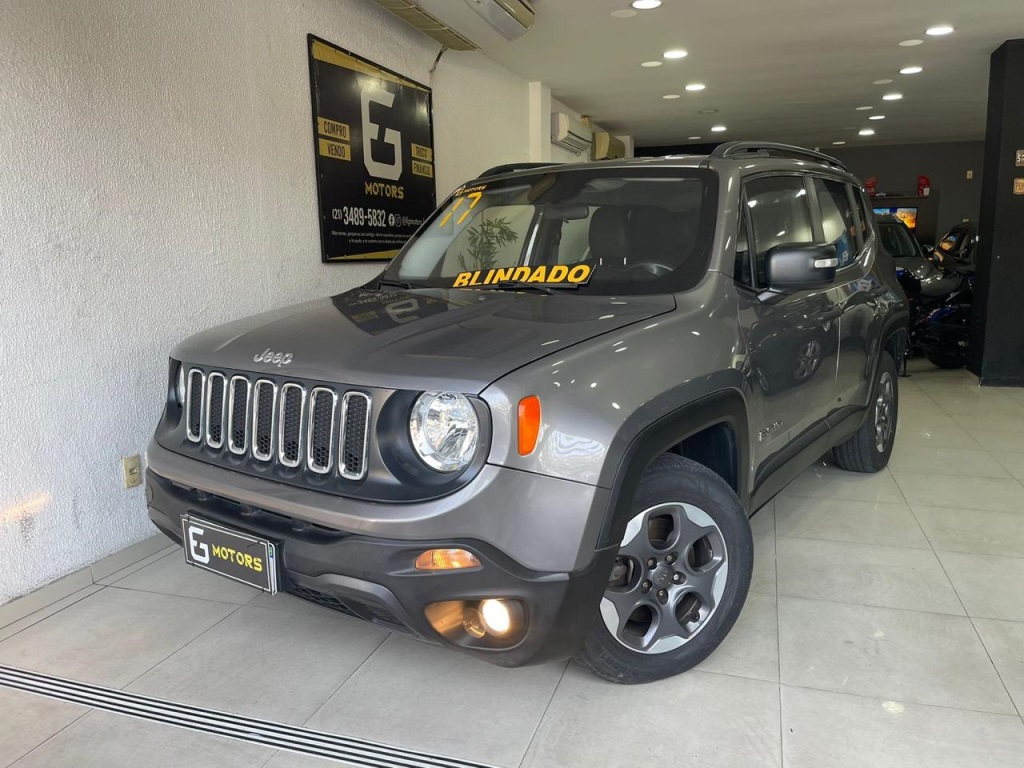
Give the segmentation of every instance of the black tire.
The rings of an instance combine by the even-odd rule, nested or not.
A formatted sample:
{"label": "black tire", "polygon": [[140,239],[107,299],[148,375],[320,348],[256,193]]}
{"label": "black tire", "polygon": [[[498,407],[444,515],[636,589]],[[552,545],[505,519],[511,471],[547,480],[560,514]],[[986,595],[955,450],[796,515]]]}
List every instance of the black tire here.
{"label": "black tire", "polygon": [[[716,649],[734,625],[747,596],[753,566],[753,543],[748,517],[732,488],[718,475],[699,463],[668,453],[655,460],[645,472],[629,513],[630,521],[640,520],[640,532],[630,542],[624,541],[599,612],[576,662],[605,680],[622,684],[646,683],[677,675],[700,663]],[[666,634],[679,629],[679,634],[654,640],[647,651],[627,646],[610,628],[605,613],[613,590],[627,608],[634,595],[642,602],[629,616],[649,611],[658,628],[664,619]],[[622,553],[649,545],[658,568],[652,571],[647,563]],[[621,588],[614,587],[615,576],[624,567],[636,570]],[[681,513],[686,518],[673,530],[666,529],[664,519]],[[622,635],[632,642],[634,621],[628,621]],[[710,593],[707,603],[698,598],[701,583]],[[683,643],[662,651],[652,650],[659,644]],[[707,535],[689,542],[690,537],[709,531]],[[663,588],[667,595],[663,603],[659,595]],[[642,592],[644,582],[651,585],[648,592]],[[656,614],[660,603],[665,614]],[[665,568],[671,581],[665,583]],[[643,642],[638,630],[636,643]]]}
{"label": "black tire", "polygon": [[[894,445],[898,415],[898,374],[895,362],[887,352],[883,352],[877,368],[873,391],[873,399],[864,422],[858,431],[844,442],[833,448],[833,456],[838,466],[845,470],[864,473],[875,473],[887,466]],[[879,419],[879,409],[884,407],[883,396],[887,376],[891,386],[891,401],[887,410],[888,415],[883,417],[883,421],[887,420],[888,428],[883,428],[884,435],[880,438],[878,433]]]}

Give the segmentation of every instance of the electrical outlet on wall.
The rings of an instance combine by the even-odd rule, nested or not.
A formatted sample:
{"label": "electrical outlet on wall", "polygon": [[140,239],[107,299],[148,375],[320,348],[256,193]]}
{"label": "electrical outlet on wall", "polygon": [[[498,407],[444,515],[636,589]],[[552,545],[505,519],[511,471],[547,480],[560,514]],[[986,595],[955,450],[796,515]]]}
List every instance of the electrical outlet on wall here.
{"label": "electrical outlet on wall", "polygon": [[974,171],[972,170],[967,170],[966,173],[966,179],[969,180],[973,180],[974,176]]}
{"label": "electrical outlet on wall", "polygon": [[125,489],[139,486],[142,482],[141,467],[141,459],[140,455],[136,454],[131,456],[123,457],[122,464]]}

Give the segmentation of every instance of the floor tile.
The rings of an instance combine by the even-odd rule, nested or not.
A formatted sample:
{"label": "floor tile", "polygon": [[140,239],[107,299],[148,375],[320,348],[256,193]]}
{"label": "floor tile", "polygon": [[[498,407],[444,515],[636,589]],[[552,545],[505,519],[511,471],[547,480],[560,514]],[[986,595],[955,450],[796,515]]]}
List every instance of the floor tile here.
{"label": "floor tile", "polygon": [[897,472],[894,477],[910,506],[937,506],[1009,511],[1024,510],[1024,485],[1012,478],[971,478],[967,481],[955,473],[940,475]]}
{"label": "floor tile", "polygon": [[889,468],[893,473],[948,474],[955,466],[956,474],[961,477],[990,477],[1005,478],[1010,476],[1006,469],[994,459],[989,452],[979,449],[969,449],[956,446],[932,446],[909,443],[896,445],[889,463]]}
{"label": "floor tile", "polygon": [[966,609],[970,616],[1024,622],[1024,559],[954,553],[939,552],[939,557]]}
{"label": "floor tile", "polygon": [[897,431],[894,450],[910,447],[941,447],[958,446],[972,450],[979,450],[984,447],[965,429],[943,415],[936,419],[900,420]]}
{"label": "floor tile", "polygon": [[378,650],[307,723],[308,727],[501,766],[518,766],[564,670],[565,662],[514,669],[501,668],[468,656],[393,634]]}
{"label": "floor tile", "polygon": [[901,503],[905,500],[889,472],[884,470],[874,474],[847,472],[833,465],[819,462],[806,470],[783,490],[780,496],[821,497],[839,499],[847,499],[877,502]]}
{"label": "floor tile", "polygon": [[902,502],[897,504],[808,497],[787,496],[776,498],[776,523],[777,535],[782,536],[928,549],[930,545],[909,507]]}
{"label": "floor tile", "polygon": [[176,546],[170,546],[131,565],[117,571],[96,581],[97,584],[106,585],[111,585],[124,578],[156,562],[157,561],[181,552],[181,548]]}
{"label": "floor tile", "polygon": [[128,690],[160,698],[299,725],[305,722],[374,651],[389,633],[369,624],[329,614],[296,616],[286,611],[243,607],[132,684]]}
{"label": "floor tile", "polygon": [[114,587],[229,603],[246,604],[260,594],[260,590],[187,564],[180,549],[176,555],[171,554],[115,582]]}
{"label": "floor tile", "polygon": [[16,690],[0,687],[0,767],[6,767],[90,710],[86,707],[55,700]]}
{"label": "floor tile", "polygon": [[265,765],[259,768],[349,768],[351,763],[336,761],[329,761],[325,759],[281,750]]}
{"label": "floor tile", "polygon": [[953,414],[955,420],[962,426],[970,432],[977,430],[1013,434],[1020,438],[1024,433],[1024,412],[1016,404],[1012,410],[996,407],[987,407],[975,408],[968,411],[962,410]]}
{"label": "floor tile", "polygon": [[1012,452],[1019,453],[1024,452],[1024,434],[998,431],[984,430],[972,428],[970,432],[972,438],[984,449],[995,454],[1003,452]]}
{"label": "floor tile", "polygon": [[780,537],[777,542],[778,576],[778,594],[846,603],[964,615],[964,610],[933,551],[816,540]]}
{"label": "floor tile", "polygon": [[1024,557],[1024,509],[1010,512],[980,510],[949,507],[914,507],[914,513],[935,549],[952,552],[1013,557]]}
{"label": "floor tile", "polygon": [[132,681],[237,609],[235,605],[109,588],[94,594],[0,643],[0,663],[12,665],[87,682],[120,687]]}
{"label": "floor tile", "polygon": [[776,590],[775,522],[774,505],[770,506],[766,505],[751,518],[751,526],[754,544],[754,562],[750,588],[751,592],[775,594]]}
{"label": "floor tile", "polygon": [[697,669],[706,671],[778,682],[779,673],[777,608],[775,595],[752,593],[748,595],[737,622],[719,647]]}
{"label": "floor tile", "polygon": [[733,768],[752,768],[781,765],[780,707],[777,684],[695,671],[655,683],[639,686],[619,686],[602,681],[572,665],[557,691],[524,763],[524,768],[558,768],[602,766],[667,765]]}
{"label": "floor tile", "polygon": [[260,746],[110,713],[94,711],[74,723],[59,734],[15,764],[17,768],[140,768],[180,768],[184,766],[215,766],[219,768],[259,768],[272,757],[274,750]]}
{"label": "floor tile", "polygon": [[782,694],[784,757],[786,768],[932,768],[961,768],[981,762],[986,768],[1018,768],[1024,753],[1024,724],[1016,717],[831,693],[783,686]]}
{"label": "floor tile", "polygon": [[0,628],[0,641],[12,636],[62,610],[103,589],[103,587],[93,584],[66,597],[56,601],[39,610],[29,614],[15,621]]}
{"label": "floor tile", "polygon": [[[1020,481],[1024,481],[1024,453],[998,452],[994,454],[995,459],[1014,477]],[[1024,443],[1020,448],[1024,451]]]}
{"label": "floor tile", "polygon": [[779,616],[781,675],[784,684],[912,702],[1006,714],[1015,710],[969,620],[964,617],[832,603],[779,596]]}
{"label": "floor tile", "polygon": [[974,624],[1004,684],[1008,690],[1019,712],[1024,713],[1024,623],[993,620],[989,619],[975,619]]}

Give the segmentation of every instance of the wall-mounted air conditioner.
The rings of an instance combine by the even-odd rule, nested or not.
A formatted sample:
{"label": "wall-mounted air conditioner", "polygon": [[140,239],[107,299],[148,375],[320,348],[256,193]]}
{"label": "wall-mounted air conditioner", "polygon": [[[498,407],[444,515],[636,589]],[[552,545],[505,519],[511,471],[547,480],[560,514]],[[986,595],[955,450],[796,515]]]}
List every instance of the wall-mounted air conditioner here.
{"label": "wall-mounted air conditioner", "polygon": [[535,13],[527,0],[374,0],[380,5],[452,50],[465,51],[474,50],[517,39],[530,29],[534,23]]}
{"label": "wall-mounted air conditioner", "polygon": [[590,149],[593,142],[593,131],[580,121],[565,113],[556,112],[551,114],[551,139],[552,143],[579,154]]}
{"label": "wall-mounted air conditioner", "polygon": [[625,144],[619,139],[607,132],[596,132],[594,135],[593,156],[593,160],[620,159],[625,157]]}

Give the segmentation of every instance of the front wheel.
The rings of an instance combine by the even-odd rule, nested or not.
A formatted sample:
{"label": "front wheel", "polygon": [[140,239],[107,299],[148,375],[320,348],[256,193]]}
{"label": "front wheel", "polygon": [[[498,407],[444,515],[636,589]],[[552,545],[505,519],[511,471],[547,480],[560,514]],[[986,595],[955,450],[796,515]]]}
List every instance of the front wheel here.
{"label": "front wheel", "polygon": [[702,465],[679,456],[667,454],[656,459],[644,474],[600,608],[577,662],[606,680],[626,684],[645,683],[676,675],[700,663],[721,643],[736,621],[747,595],[753,564],[752,536],[746,513],[732,489],[721,477]]}
{"label": "front wheel", "polygon": [[838,466],[845,470],[866,473],[876,473],[887,466],[894,444],[898,414],[898,376],[895,362],[887,352],[883,352],[877,367],[873,401],[862,427],[843,443],[833,448],[833,455]]}

